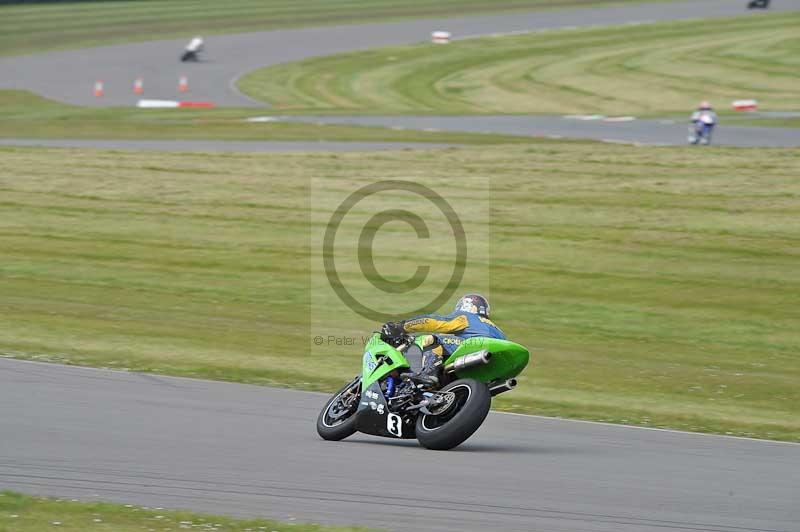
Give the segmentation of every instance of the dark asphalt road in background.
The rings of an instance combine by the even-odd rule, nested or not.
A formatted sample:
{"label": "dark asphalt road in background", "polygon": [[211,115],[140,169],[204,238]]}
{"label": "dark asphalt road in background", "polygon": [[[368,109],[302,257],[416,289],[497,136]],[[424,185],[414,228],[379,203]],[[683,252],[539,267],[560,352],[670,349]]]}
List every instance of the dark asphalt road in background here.
{"label": "dark asphalt road in background", "polygon": [[[284,120],[316,123],[390,127],[417,130],[439,130],[533,136],[549,136],[650,144],[685,144],[688,131],[688,119],[683,122],[668,120],[643,120],[621,121],[587,120],[558,116],[482,116],[478,117],[456,116],[375,116],[337,117],[285,117]],[[746,147],[800,147],[800,128],[755,127],[751,126],[726,126],[722,124],[715,129],[712,142],[720,145]]]}
{"label": "dark asphalt road in background", "polygon": [[[688,123],[668,120],[637,120],[620,122],[590,121],[558,116],[484,116],[478,117],[426,116],[298,117],[281,117],[279,120],[315,123],[378,126],[414,130],[454,131],[563,138],[579,138],[615,142],[638,143],[651,145],[686,144]],[[448,144],[384,142],[284,141],[140,140],[38,139],[0,139],[0,146],[33,146],[170,151],[257,152],[315,151],[364,151],[402,149],[432,149],[446,147]],[[800,129],[744,126],[727,126],[723,124],[714,132],[713,145],[748,147],[800,147]]]}
{"label": "dark asphalt road in background", "polygon": [[65,497],[112,500],[157,507],[175,507],[247,516],[340,524],[355,523],[401,531],[545,531],[549,532],[800,531],[800,445],[493,413],[476,435],[454,451],[426,451],[413,440],[401,441],[358,435],[341,442],[323,442],[315,432],[315,417],[328,396],[316,393],[0,359],[0,488]]}
{"label": "dark asphalt road in background", "polygon": [[[179,63],[178,57],[188,39],[145,42],[56,52],[25,56],[0,58],[0,88],[26,89],[59,101],[90,106],[132,105],[140,98],[132,91],[135,78],[143,77],[145,98],[207,100],[223,106],[262,106],[237,92],[234,86],[235,80],[245,73],[258,68],[317,56],[390,45],[410,44],[429,40],[432,31],[444,29],[452,32],[454,39],[498,33],[531,31],[578,26],[603,25],[741,15],[758,16],[762,10],[750,11],[745,9],[746,0],[694,0],[686,2],[674,2],[476,16],[429,20],[412,20],[389,23],[323,27],[208,36],[203,61],[195,64]],[[769,12],[800,10],[800,0],[775,0]],[[190,91],[186,96],[177,91],[180,75],[188,75]],[[97,79],[105,83],[105,97],[93,97],[93,85]]]}

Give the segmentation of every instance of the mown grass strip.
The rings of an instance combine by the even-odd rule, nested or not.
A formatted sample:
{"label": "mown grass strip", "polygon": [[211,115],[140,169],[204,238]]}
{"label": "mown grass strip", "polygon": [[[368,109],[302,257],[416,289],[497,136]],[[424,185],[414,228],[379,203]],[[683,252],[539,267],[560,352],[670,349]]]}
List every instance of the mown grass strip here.
{"label": "mown grass strip", "polygon": [[268,115],[268,109],[216,109],[204,110],[182,109],[157,110],[130,108],[85,108],[58,103],[24,91],[0,91],[0,138],[136,139],[151,140],[231,140],[306,141],[310,140],[423,142],[461,144],[493,144],[526,143],[531,140],[527,137],[504,135],[398,130],[387,128],[338,125],[320,125],[278,121],[257,123],[246,122],[246,118]]}
{"label": "mown grass strip", "polygon": [[[378,325],[346,312],[326,312],[329,303],[313,288],[325,278],[312,279],[313,237],[325,227],[314,222],[320,183],[330,190],[347,191],[381,179],[408,179],[457,194],[476,206],[489,201],[489,252],[470,259],[487,266],[489,278],[468,289],[490,291],[496,320],[512,338],[532,348],[533,359],[517,390],[494,401],[497,409],[800,441],[800,326],[797,296],[800,291],[800,159],[795,150],[643,148],[575,142],[372,154],[221,154],[195,155],[0,148],[0,353],[7,356],[331,391],[359,369],[360,346],[334,345],[313,349],[312,336],[328,333],[358,338]],[[381,232],[375,256],[379,271],[391,264],[399,275],[412,271],[415,257],[396,241],[402,231]],[[312,317],[324,314],[324,332]],[[344,271],[345,281],[352,282],[358,272]],[[435,254],[424,258],[439,268]]]}
{"label": "mown grass strip", "polygon": [[286,112],[315,113],[426,114],[573,113],[620,115],[650,115],[691,110],[703,99],[715,101],[722,108],[727,108],[732,100],[751,97],[759,100],[763,109],[800,110],[797,72],[800,42],[797,38],[800,14],[789,13],[710,20],[690,21],[540,33],[459,41],[444,46],[427,44],[388,48],[324,57],[270,67],[250,73],[241,79],[240,88],[251,97],[265,101]]}
{"label": "mown grass strip", "polygon": [[358,527],[335,527],[298,523],[288,524],[266,519],[236,519],[215,515],[184,511],[169,510],[103,502],[81,502],[70,500],[28,496],[10,491],[1,491],[0,496],[0,532],[39,532],[43,530],[57,530],[65,532],[107,531],[128,532],[145,530],[164,531],[184,529],[210,531],[232,531],[245,532],[249,531],[296,532],[368,532],[373,529]]}
{"label": "mown grass strip", "polygon": [[633,3],[647,0],[474,0],[409,0],[402,2],[391,0],[352,0],[332,2],[328,0],[305,0],[301,2],[285,0],[228,0],[224,2],[209,0],[150,0],[144,1],[86,2],[62,2],[49,4],[7,5],[0,6],[0,55],[12,55],[64,48],[73,48],[123,42],[188,37],[195,33],[216,34],[294,27],[388,21],[402,18],[443,17],[457,15],[587,6],[611,3]]}

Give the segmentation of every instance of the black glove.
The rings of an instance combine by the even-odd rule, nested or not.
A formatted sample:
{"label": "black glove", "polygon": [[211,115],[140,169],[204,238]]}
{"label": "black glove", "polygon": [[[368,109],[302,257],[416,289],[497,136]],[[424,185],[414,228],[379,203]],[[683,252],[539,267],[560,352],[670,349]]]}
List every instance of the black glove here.
{"label": "black glove", "polygon": [[383,341],[394,345],[403,338],[405,334],[404,328],[404,324],[401,320],[400,322],[388,322],[382,325],[381,330],[381,337]]}

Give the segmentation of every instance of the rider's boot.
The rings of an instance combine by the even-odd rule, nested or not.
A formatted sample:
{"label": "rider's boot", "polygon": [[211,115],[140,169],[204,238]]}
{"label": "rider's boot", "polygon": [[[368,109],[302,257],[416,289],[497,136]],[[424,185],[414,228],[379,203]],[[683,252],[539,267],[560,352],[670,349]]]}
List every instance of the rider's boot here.
{"label": "rider's boot", "polygon": [[437,385],[440,381],[439,376],[442,363],[442,357],[430,351],[428,351],[423,354],[423,367],[421,371],[415,375],[419,378],[420,377],[432,385]]}

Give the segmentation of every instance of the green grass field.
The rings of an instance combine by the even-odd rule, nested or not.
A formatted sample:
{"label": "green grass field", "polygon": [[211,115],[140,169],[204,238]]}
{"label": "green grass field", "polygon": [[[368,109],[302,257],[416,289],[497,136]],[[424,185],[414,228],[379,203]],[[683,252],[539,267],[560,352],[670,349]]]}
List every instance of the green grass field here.
{"label": "green grass field", "polygon": [[[347,191],[378,179],[405,178],[440,187],[455,183],[459,198],[489,209],[490,252],[471,258],[489,271],[485,284],[469,288],[490,291],[496,320],[510,337],[532,348],[533,360],[515,392],[496,398],[495,409],[800,441],[800,313],[797,302],[800,287],[800,158],[795,150],[648,148],[573,142],[528,145],[364,154],[182,154],[0,148],[0,355],[331,391],[359,369],[360,347],[334,346],[314,350],[311,340],[321,323],[343,335],[367,334],[376,324],[326,306],[314,288],[311,244],[322,229],[313,216],[330,191]],[[408,259],[387,225],[376,262],[407,273]]]}
{"label": "green grass field", "polygon": [[391,0],[305,0],[301,2],[290,0],[160,0],[130,1],[107,2],[93,1],[0,6],[0,55],[13,55],[53,49],[82,47],[114,43],[160,39],[188,38],[194,34],[219,34],[291,27],[380,22],[403,18],[444,17],[458,15],[488,13],[641,2],[646,0],[409,0],[402,2]]}
{"label": "green grass field", "polygon": [[213,515],[99,502],[89,503],[27,496],[3,490],[0,494],[0,532],[39,532],[43,530],[57,530],[67,532],[105,531],[128,532],[147,530],[157,532],[183,529],[249,532],[269,531],[274,532],[367,532],[372,529],[357,527],[327,527],[318,525],[297,523],[288,524],[270,520],[258,519],[243,520]]}
{"label": "green grass field", "polygon": [[429,142],[438,143],[475,144],[526,143],[531,139],[527,137],[451,132],[434,132],[399,130],[373,127],[320,125],[284,122],[246,123],[245,118],[270,114],[268,109],[217,109],[205,110],[183,109],[90,108],[67,105],[45,99],[27,91],[0,91],[0,138],[48,138],[182,140],[204,139],[225,140],[265,140],[282,141],[305,140]]}
{"label": "green grass field", "polygon": [[240,79],[240,88],[250,96],[270,103],[282,111],[304,113],[438,114],[565,113],[657,115],[674,112],[689,112],[702,99],[712,100],[723,110],[735,99],[757,98],[763,109],[800,110],[798,67],[800,63],[800,13],[786,13],[719,19],[565,31],[458,41],[445,46],[429,44],[389,48],[317,58],[257,70]]}

